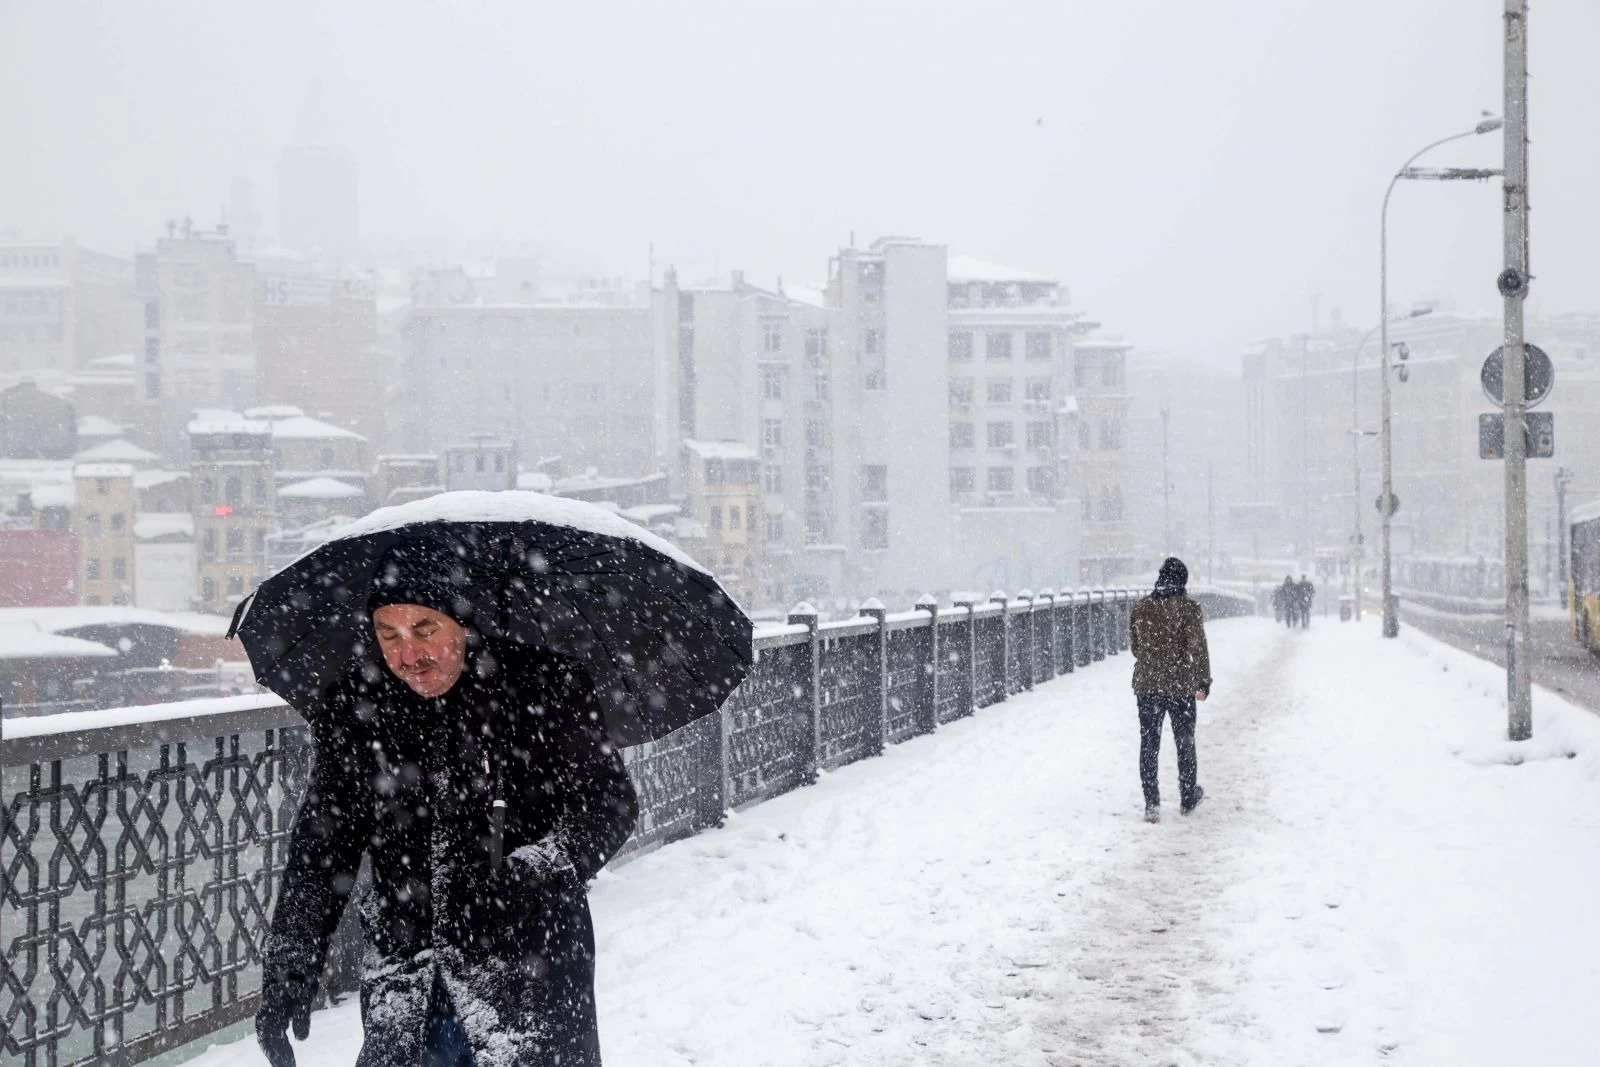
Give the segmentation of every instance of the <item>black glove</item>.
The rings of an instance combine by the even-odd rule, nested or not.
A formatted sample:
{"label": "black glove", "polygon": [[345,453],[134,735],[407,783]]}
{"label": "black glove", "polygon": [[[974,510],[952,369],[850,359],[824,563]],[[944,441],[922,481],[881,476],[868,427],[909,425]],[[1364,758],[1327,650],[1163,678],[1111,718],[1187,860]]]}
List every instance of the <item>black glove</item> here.
{"label": "black glove", "polygon": [[516,923],[525,919],[548,898],[551,887],[566,890],[568,881],[576,877],[573,866],[563,847],[553,839],[547,838],[537,844],[520,847],[506,857],[499,868],[488,873],[483,883],[480,898],[489,915],[499,922]]}
{"label": "black glove", "polygon": [[316,977],[308,976],[297,968],[268,966],[264,969],[260,1003],[255,1021],[258,1042],[272,1067],[295,1067],[295,1055],[286,1033],[292,1021],[296,1040],[304,1041],[309,1036],[310,1016],[318,985]]}

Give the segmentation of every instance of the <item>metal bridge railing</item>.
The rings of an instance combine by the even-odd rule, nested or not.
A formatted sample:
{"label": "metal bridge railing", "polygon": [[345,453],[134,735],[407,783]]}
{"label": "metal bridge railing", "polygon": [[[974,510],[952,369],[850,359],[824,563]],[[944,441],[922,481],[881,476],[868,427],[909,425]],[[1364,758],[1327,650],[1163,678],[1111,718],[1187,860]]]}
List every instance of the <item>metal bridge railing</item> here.
{"label": "metal bridge railing", "polygon": [[[250,1017],[256,1009],[261,948],[311,755],[303,720],[272,696],[238,698],[7,720],[0,748],[0,1063],[7,1067],[59,1067],[136,1063]],[[1124,649],[1132,594],[1114,589],[965,602],[942,608],[927,598],[910,612],[892,614],[870,601],[857,620],[821,624],[803,604],[784,626],[757,631],[755,669],[718,714],[624,754],[642,802],[638,827],[623,854],[636,854],[721,824],[724,815],[814,781],[819,771],[849,764]],[[346,914],[324,984],[334,995],[354,989],[356,926]]]}

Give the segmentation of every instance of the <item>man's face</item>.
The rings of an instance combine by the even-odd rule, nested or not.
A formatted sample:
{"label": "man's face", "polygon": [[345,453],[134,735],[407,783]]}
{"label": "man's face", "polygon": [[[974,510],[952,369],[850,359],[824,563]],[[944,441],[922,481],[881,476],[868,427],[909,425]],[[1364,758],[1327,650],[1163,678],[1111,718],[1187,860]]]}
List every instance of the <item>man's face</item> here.
{"label": "man's face", "polygon": [[393,604],[376,609],[372,617],[378,643],[388,668],[418,694],[426,698],[442,696],[454,686],[462,674],[467,641],[465,629],[453,619],[431,608],[412,604]]}

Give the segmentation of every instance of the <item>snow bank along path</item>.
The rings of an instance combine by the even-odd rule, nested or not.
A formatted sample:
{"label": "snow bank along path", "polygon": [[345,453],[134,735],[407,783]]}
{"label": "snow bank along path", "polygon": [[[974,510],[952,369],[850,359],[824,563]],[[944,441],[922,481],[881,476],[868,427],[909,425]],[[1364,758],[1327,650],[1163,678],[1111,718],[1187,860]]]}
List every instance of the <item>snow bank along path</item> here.
{"label": "snow bank along path", "polygon": [[[1163,755],[1164,823],[1142,824],[1128,656],[1111,659],[731,818],[728,825],[604,873],[592,893],[598,935],[602,1042],[609,1067],[800,1065],[1446,1064],[1591,1064],[1600,1036],[1600,916],[1590,901],[1600,870],[1600,722],[1540,692],[1532,761],[1509,767],[1494,668],[1416,634],[1381,643],[1374,627],[1317,625],[1302,634],[1248,618],[1211,627],[1217,693],[1201,710],[1200,759],[1207,800],[1193,817],[1179,818],[1170,740]],[[354,1005],[318,1013],[301,1064],[351,1064],[361,1039]],[[208,1051],[204,1067],[264,1062],[249,1040]]]}

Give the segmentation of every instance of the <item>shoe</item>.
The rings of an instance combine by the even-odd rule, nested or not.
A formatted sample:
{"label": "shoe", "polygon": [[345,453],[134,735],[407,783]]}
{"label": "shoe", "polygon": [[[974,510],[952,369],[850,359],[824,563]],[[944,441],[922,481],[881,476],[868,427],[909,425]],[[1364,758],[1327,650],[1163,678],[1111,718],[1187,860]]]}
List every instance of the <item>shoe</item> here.
{"label": "shoe", "polygon": [[1159,805],[1147,805],[1145,809],[1144,822],[1153,824],[1160,822],[1160,809]]}
{"label": "shoe", "polygon": [[1204,798],[1204,792],[1203,788],[1197,785],[1193,797],[1183,803],[1180,809],[1181,814],[1186,815],[1191,814]]}

